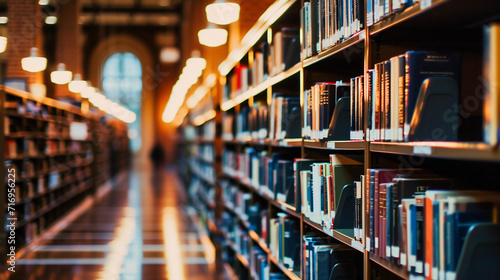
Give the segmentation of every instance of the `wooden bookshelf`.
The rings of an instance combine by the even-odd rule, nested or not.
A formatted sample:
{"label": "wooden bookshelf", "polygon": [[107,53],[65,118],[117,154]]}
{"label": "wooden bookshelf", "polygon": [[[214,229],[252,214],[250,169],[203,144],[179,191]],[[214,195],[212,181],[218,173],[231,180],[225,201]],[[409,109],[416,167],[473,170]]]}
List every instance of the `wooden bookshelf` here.
{"label": "wooden bookshelf", "polygon": [[[220,159],[224,149],[230,150],[238,156],[245,156],[245,149],[252,148],[269,156],[275,153],[287,154],[292,158],[312,158],[324,161],[331,154],[363,156],[364,171],[373,168],[393,168],[399,163],[394,159],[399,155],[451,161],[455,164],[463,162],[497,166],[500,161],[500,149],[478,141],[444,142],[380,142],[360,140],[322,142],[309,140],[304,137],[274,141],[268,134],[266,139],[242,138],[235,132],[222,134],[223,117],[230,114],[234,119],[247,108],[265,103],[270,108],[273,92],[285,92],[291,96],[300,98],[301,111],[304,105],[303,92],[318,82],[346,81],[351,78],[365,74],[368,69],[373,69],[375,64],[410,50],[447,50],[465,53],[474,58],[466,57],[480,66],[482,43],[482,26],[497,19],[500,12],[500,2],[491,0],[425,0],[387,16],[347,38],[343,38],[336,44],[300,61],[287,70],[270,76],[258,84],[251,86],[245,91],[230,92],[229,99],[223,99],[224,81],[228,83],[237,65],[241,64],[250,67],[253,62],[247,56],[259,50],[260,43],[284,25],[278,23],[281,17],[300,17],[293,5],[303,5],[306,1],[276,0],[261,17],[221,64],[218,69],[221,82],[216,89],[214,107],[218,114],[213,120],[217,125],[215,140],[220,140],[222,144],[215,149],[215,161],[209,163],[217,166],[216,179],[227,180],[245,194],[250,193],[252,201],[262,201],[269,217],[276,217],[276,213],[285,213],[293,219],[300,221],[302,238],[306,233],[305,229],[327,236],[354,249],[364,257],[363,270],[364,280],[372,279],[374,267],[380,267],[389,273],[404,279],[411,278],[407,270],[367,251],[363,243],[354,239],[353,229],[340,229],[328,230],[308,219],[289,205],[273,198],[260,186],[253,186],[247,178],[241,178],[234,172],[225,172]],[[290,279],[302,279],[289,271],[272,256],[268,246],[230,206],[224,202],[221,196],[215,200],[215,211],[220,213],[225,211],[237,216],[239,225],[247,229],[253,245],[257,245],[268,254],[269,263],[279,270]],[[461,102],[478,86],[464,77],[467,72],[462,69]],[[366,130],[368,114],[363,112],[364,125]],[[363,240],[367,237],[369,230],[365,228]],[[480,129],[475,128],[474,133],[480,133]],[[362,106],[367,106],[366,97]],[[467,126],[464,134],[470,133]],[[213,139],[200,143],[211,143]],[[423,168],[434,168],[422,164]]]}
{"label": "wooden bookshelf", "polygon": [[[105,115],[99,111],[82,112],[79,107],[47,98],[35,99],[28,93],[0,85],[1,97],[0,112],[3,132],[1,154],[4,165],[16,169],[16,200],[14,208],[17,215],[16,227],[16,252],[24,252],[23,248],[33,242],[56,222],[87,197],[94,195],[96,190],[118,172],[128,167],[129,146],[126,125],[111,119],[104,119]],[[86,139],[71,139],[69,128],[73,122],[85,123],[89,131]],[[113,159],[117,169],[112,173],[110,169],[110,158],[111,132],[118,151]],[[1,207],[6,208],[6,199],[2,199]],[[102,127],[106,127],[106,130],[95,130]],[[9,107],[3,106],[9,101]],[[11,104],[18,104],[14,108]],[[1,222],[5,223],[2,217]]]}
{"label": "wooden bookshelf", "polygon": [[490,161],[500,161],[500,150],[496,147],[492,147],[484,143],[480,143],[476,142],[472,143],[464,142],[408,142],[402,143],[380,142],[370,142],[370,151],[374,152],[406,155],[413,156],[420,156],[442,158],[446,159],[467,160]]}

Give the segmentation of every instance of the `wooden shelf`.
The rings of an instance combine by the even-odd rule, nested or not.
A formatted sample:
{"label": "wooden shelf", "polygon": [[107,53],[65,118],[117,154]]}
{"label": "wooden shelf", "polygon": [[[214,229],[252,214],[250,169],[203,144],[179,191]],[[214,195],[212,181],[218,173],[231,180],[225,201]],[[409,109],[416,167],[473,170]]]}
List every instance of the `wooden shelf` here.
{"label": "wooden shelf", "polygon": [[324,230],[324,228],[320,225],[314,222],[303,216],[303,222],[314,229],[323,233],[324,234],[329,236],[360,252],[364,253],[364,247],[360,242],[349,236],[351,231],[353,232],[354,230],[347,229],[343,229],[333,230],[331,234],[330,232]]}
{"label": "wooden shelf", "polygon": [[379,256],[372,254],[374,253],[369,253],[369,256],[370,260],[384,268],[393,273],[399,277],[405,279],[409,279],[409,273],[404,267],[397,265],[394,264]]}
{"label": "wooden shelf", "polygon": [[302,139],[287,139],[283,140],[278,140],[280,141],[274,140],[270,141],[270,145],[274,147],[295,147],[293,148],[301,147],[302,145]]}
{"label": "wooden shelf", "polygon": [[272,254],[268,254],[268,257],[271,262],[277,267],[290,279],[294,280],[298,280],[302,279],[298,275],[284,267]]}
{"label": "wooden shelf", "polygon": [[370,142],[370,151],[374,152],[407,155],[442,158],[447,159],[470,160],[493,161],[500,161],[500,152],[498,148],[492,147],[484,143],[474,142],[406,142],[402,143],[382,142]]}
{"label": "wooden shelf", "polygon": [[367,146],[367,142],[363,141],[339,141],[321,142],[310,140],[304,140],[304,147],[307,148],[323,149],[332,150],[345,150],[360,151],[364,151],[366,146]]}
{"label": "wooden shelf", "polygon": [[267,31],[277,19],[289,9],[297,0],[277,0],[265,11],[242,39],[239,45],[234,48],[229,54],[227,58],[219,65],[218,69],[221,75],[224,76],[228,74],[231,70]]}
{"label": "wooden shelf", "polygon": [[222,265],[224,266],[224,270],[226,275],[226,279],[229,280],[238,280],[238,276],[237,276],[232,268],[229,264],[225,263]]}
{"label": "wooden shelf", "polygon": [[232,99],[225,101],[221,104],[221,108],[223,111],[227,111],[239,104],[246,101],[250,98],[259,94],[263,92],[274,85],[285,80],[298,73],[299,73],[302,68],[302,62],[300,62],[295,65],[289,69],[274,76],[267,79],[260,84],[254,87],[252,87],[246,91],[239,94]]}
{"label": "wooden shelf", "polygon": [[[358,32],[348,39],[334,46],[333,46],[326,50],[314,56],[307,58],[303,61],[303,68],[309,67],[314,64],[321,61],[338,54],[354,46],[359,43],[363,42],[365,38],[365,30]],[[363,48],[360,48],[361,52],[364,48],[364,45]]]}
{"label": "wooden shelf", "polygon": [[302,216],[302,214],[301,213],[297,213],[296,210],[289,205],[283,202],[278,200],[278,201],[268,198],[271,204],[272,205],[278,208],[288,214],[296,218],[300,219]]}

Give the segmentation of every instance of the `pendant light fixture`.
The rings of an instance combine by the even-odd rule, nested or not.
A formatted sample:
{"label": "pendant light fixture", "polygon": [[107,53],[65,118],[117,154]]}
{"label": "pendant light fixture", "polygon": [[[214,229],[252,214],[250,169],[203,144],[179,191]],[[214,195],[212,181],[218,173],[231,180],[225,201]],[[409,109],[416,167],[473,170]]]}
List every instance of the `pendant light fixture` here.
{"label": "pendant light fixture", "polygon": [[75,93],[82,93],[83,90],[87,87],[88,83],[85,81],[81,79],[81,75],[80,74],[76,74],[73,76],[73,80],[69,82],[68,87],[69,91]]}
{"label": "pendant light fixture", "polygon": [[5,52],[7,45],[7,37],[3,36],[0,36],[0,53],[1,53]]}
{"label": "pendant light fixture", "polygon": [[33,47],[30,52],[30,56],[28,57],[22,58],[21,62],[22,64],[22,69],[29,72],[39,72],[45,70],[47,65],[47,59],[44,57],[40,57],[37,55],[38,51],[37,47]]}
{"label": "pendant light fixture", "polygon": [[228,32],[224,29],[215,27],[214,25],[210,24],[207,28],[203,29],[198,32],[198,36],[200,44],[210,47],[215,47],[220,46],[226,43],[227,42]]}
{"label": "pendant light fixture", "polygon": [[65,64],[63,63],[59,63],[56,71],[51,72],[50,78],[53,83],[61,85],[66,84],[70,82],[72,78],[72,72],[65,69]]}
{"label": "pendant light fixture", "polygon": [[209,22],[221,25],[226,25],[238,21],[239,17],[240,8],[239,4],[235,3],[231,3],[223,0],[216,0],[214,3],[207,5],[206,10],[207,19]]}

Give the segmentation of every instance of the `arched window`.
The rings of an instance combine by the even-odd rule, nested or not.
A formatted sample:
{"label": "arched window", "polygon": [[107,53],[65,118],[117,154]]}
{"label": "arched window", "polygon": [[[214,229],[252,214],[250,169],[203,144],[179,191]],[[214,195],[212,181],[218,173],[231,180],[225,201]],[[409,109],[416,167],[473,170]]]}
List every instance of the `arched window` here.
{"label": "arched window", "polygon": [[137,151],[141,148],[140,117],[140,113],[142,97],[142,68],[139,59],[132,53],[127,52],[123,53],[116,53],[110,56],[106,61],[103,68],[102,77],[103,84],[102,86],[105,96],[109,99],[127,108],[135,113],[137,117],[135,121],[129,125],[129,131],[130,143],[132,151]]}

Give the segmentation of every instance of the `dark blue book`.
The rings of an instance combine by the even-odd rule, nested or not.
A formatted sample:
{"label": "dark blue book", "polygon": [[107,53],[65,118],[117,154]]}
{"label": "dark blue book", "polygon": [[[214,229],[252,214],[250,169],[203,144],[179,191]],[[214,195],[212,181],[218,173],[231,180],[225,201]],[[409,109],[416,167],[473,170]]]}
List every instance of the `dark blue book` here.
{"label": "dark blue book", "polygon": [[369,215],[370,221],[369,235],[370,237],[370,252],[374,253],[375,245],[375,233],[374,229],[375,225],[375,212],[374,208],[375,202],[375,175],[376,171],[375,170],[371,170],[369,171],[370,179],[370,217]]}
{"label": "dark blue book", "polygon": [[473,225],[481,223],[492,222],[493,218],[493,210],[496,206],[490,201],[476,201],[472,198],[467,201],[467,198],[459,197],[449,199],[448,209],[445,220],[445,242],[446,246],[445,259],[445,267],[446,275],[454,275],[456,271],[457,266],[465,239],[469,230]]}
{"label": "dark blue book", "polygon": [[457,53],[443,53],[423,51],[408,51],[406,54],[405,65],[406,63],[405,81],[405,122],[404,131],[405,141],[408,141],[410,126],[421,86],[425,79],[432,77],[450,77],[456,80],[458,84],[460,84],[461,66],[461,56]]}
{"label": "dark blue book", "polygon": [[393,212],[395,210],[393,207],[393,185],[394,184],[390,183],[386,185],[386,238],[386,254],[385,258],[389,260],[391,259],[392,253],[391,249],[392,247],[392,235],[393,229],[395,226],[395,222]]}

